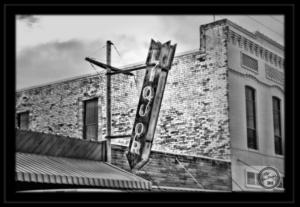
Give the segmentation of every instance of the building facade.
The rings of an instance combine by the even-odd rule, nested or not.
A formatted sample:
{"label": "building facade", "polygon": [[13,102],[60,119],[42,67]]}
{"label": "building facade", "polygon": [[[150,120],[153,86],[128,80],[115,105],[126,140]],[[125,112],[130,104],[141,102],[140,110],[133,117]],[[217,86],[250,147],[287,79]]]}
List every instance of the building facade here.
{"label": "building facade", "polygon": [[229,112],[230,126],[232,177],[240,186],[233,182],[233,190],[245,190],[249,191],[256,190],[264,190],[257,182],[256,178],[260,170],[266,166],[272,166],[278,169],[282,177],[284,177],[284,94],[284,48],[280,45],[258,32],[254,34],[250,33],[234,24],[229,23],[228,44],[228,70],[229,92]]}
{"label": "building facade", "polygon": [[[259,186],[255,188],[247,183],[248,167],[254,165],[259,167],[269,165],[276,167],[284,175],[283,163],[284,127],[284,91],[283,80],[284,68],[283,47],[259,33],[253,34],[227,20],[220,20],[200,27],[200,49],[175,56],[172,67],[169,73],[154,139],[152,158],[146,166],[136,173],[141,175],[147,173],[159,185],[164,185],[176,187],[185,186],[214,190],[262,190]],[[61,81],[54,83],[21,90],[16,93],[16,123],[18,127],[46,133],[52,133],[82,139],[103,140],[106,133],[106,77],[104,72],[99,75],[89,75]],[[131,134],[139,96],[145,71],[134,71],[135,77],[120,74],[112,76],[112,135]],[[129,139],[114,139],[113,143],[112,162],[125,169],[129,170],[124,153],[129,143]],[[192,172],[186,172],[174,182],[168,180],[168,174],[177,172],[175,167],[166,170],[168,163],[174,162],[177,158],[186,164],[178,166],[178,171],[186,171],[185,166]],[[198,182],[191,178],[190,173]]]}

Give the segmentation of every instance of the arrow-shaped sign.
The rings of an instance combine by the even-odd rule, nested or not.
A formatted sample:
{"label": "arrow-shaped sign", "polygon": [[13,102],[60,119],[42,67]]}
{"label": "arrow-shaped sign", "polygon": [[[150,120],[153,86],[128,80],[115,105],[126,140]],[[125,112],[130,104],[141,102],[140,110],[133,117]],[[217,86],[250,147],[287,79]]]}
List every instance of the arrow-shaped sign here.
{"label": "arrow-shaped sign", "polygon": [[[176,44],[171,46],[170,41],[162,44],[151,39],[151,43],[146,62],[147,68],[145,74],[144,80],[137,109],[137,111],[132,133],[131,140],[129,145],[129,149],[126,155],[131,169],[135,168],[139,169],[145,165],[148,162],[151,149],[156,126],[158,118],[163,95],[168,73],[171,67],[175,52],[176,48]],[[155,62],[155,66],[149,66],[154,64]]]}

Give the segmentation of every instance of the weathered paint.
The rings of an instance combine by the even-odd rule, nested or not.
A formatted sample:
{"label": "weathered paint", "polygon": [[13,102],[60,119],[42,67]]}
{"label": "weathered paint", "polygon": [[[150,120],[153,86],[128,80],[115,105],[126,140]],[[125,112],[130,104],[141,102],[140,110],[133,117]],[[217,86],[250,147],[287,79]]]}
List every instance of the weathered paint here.
{"label": "weathered paint", "polygon": [[[230,154],[230,147],[228,109],[227,67],[225,27],[217,27],[215,32],[221,45],[207,51],[206,60],[200,62],[196,56],[203,52],[197,51],[175,57],[172,66],[169,72],[154,138],[153,149],[180,154],[193,155],[202,155],[229,160]],[[48,133],[57,133],[82,139],[83,119],[83,100],[99,97],[99,114],[98,140],[103,139],[106,133],[105,75],[102,71],[100,76],[96,75],[89,76],[17,92],[16,103],[17,111],[30,110],[30,129]],[[145,70],[135,71],[136,77],[132,77],[120,74],[112,76],[112,134],[131,134],[140,92]],[[111,142],[128,146],[130,139],[113,139]]]}
{"label": "weathered paint", "polygon": [[156,126],[161,106],[161,104],[167,79],[168,72],[172,63],[176,49],[176,45],[171,45],[170,41],[163,44],[151,40],[150,48],[148,54],[146,64],[149,65],[156,62],[155,66],[146,68],[146,73],[144,79],[143,86],[141,92],[134,125],[127,155],[128,161],[131,168],[135,168],[139,169],[148,161],[153,141]]}

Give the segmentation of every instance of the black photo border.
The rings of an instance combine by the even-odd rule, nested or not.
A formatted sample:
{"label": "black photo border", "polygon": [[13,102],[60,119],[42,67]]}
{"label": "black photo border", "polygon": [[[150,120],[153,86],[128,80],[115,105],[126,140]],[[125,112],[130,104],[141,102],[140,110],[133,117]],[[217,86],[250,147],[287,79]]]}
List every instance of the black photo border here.
{"label": "black photo border", "polygon": [[[123,205],[130,204],[154,204],[158,203],[165,204],[243,204],[247,203],[254,204],[258,203],[267,204],[291,204],[295,202],[295,153],[294,118],[295,84],[294,80],[295,76],[294,54],[295,50],[295,5],[286,1],[282,3],[272,4],[174,4],[94,4],[64,4],[52,1],[47,4],[37,4],[7,3],[3,5],[3,32],[4,36],[3,43],[3,92],[4,96],[3,101],[4,105],[3,110],[3,124],[4,128],[3,133],[3,170],[3,193],[4,203],[9,204],[18,204],[29,203],[42,204],[49,203],[53,204],[58,203],[65,203],[80,204],[84,203],[99,204],[110,204],[115,203]],[[85,15],[99,15],[103,14],[118,15],[122,14],[126,15],[130,15],[134,14],[139,15],[151,14],[164,15],[207,15],[218,14],[222,15],[263,14],[281,14],[285,15],[285,112],[285,124],[286,128],[285,141],[285,193],[279,193],[233,192],[227,193],[118,193],[16,193],[15,190],[15,122],[15,118],[16,68],[16,54],[15,31],[16,27],[15,14],[35,14],[56,15],[61,14],[68,15],[72,14]]]}

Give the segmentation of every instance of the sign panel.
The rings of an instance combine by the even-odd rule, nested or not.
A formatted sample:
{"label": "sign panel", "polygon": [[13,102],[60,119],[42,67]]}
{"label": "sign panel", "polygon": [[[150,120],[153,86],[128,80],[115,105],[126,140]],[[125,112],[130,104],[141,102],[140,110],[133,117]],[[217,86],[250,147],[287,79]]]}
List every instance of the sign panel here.
{"label": "sign panel", "polygon": [[171,46],[170,41],[162,44],[151,39],[151,43],[146,62],[147,67],[141,92],[136,114],[135,123],[134,121],[133,129],[128,151],[126,155],[131,169],[139,169],[145,165],[148,162],[151,149],[156,126],[158,118],[163,95],[168,73],[171,67],[176,48],[176,44]]}

